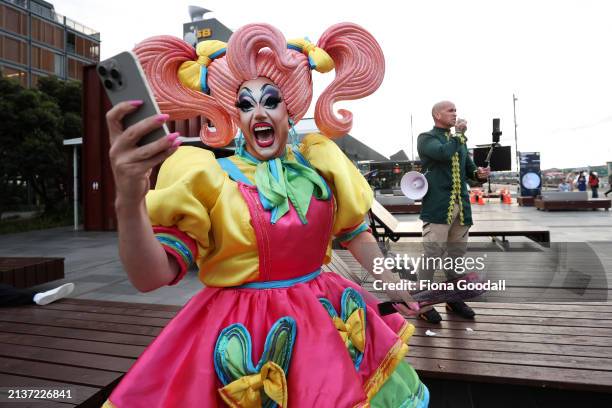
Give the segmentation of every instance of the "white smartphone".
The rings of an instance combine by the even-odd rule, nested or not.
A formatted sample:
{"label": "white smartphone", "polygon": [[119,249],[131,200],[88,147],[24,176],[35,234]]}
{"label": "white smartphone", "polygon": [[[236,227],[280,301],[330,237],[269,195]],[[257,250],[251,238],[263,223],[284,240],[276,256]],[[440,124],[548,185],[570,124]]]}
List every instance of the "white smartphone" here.
{"label": "white smartphone", "polygon": [[[96,69],[97,73],[108,96],[113,106],[121,102],[131,100],[142,100],[143,104],[134,112],[124,117],[123,121],[124,129],[148,117],[161,113],[150,88],[143,70],[136,56],[130,51],[126,51],[98,63]],[[158,128],[144,136],[140,140],[137,144],[140,146],[153,142],[169,134],[169,130],[164,122],[162,127]]]}

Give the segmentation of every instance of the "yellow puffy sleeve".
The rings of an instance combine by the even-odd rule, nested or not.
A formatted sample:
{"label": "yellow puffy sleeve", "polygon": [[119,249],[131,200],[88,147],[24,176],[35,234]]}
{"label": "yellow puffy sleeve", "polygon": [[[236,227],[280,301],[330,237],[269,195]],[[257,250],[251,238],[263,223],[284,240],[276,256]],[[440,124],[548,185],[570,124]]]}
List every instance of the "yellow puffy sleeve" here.
{"label": "yellow puffy sleeve", "polygon": [[346,244],[361,232],[369,228],[364,219],[372,204],[373,196],[372,189],[356,167],[332,140],[320,134],[310,134],[303,139],[301,149],[302,154],[327,182],[332,190],[336,201],[336,209],[333,230],[333,234],[341,243]]}
{"label": "yellow puffy sleeve", "polygon": [[180,273],[171,284],[177,283],[184,275],[191,264],[203,258],[215,248],[211,232],[211,219],[208,211],[215,206],[226,178],[212,153],[206,150],[194,147],[181,147],[164,162],[160,169],[155,188],[146,195],[146,205],[148,214],[156,236],[168,254],[174,257],[181,267]]}

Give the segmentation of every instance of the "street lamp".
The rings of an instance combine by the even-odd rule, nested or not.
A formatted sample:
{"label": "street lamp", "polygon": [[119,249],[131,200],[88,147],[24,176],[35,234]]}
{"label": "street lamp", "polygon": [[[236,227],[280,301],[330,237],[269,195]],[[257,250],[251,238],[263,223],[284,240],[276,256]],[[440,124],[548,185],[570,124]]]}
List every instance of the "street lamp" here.
{"label": "street lamp", "polygon": [[520,190],[520,162],[518,146],[517,137],[517,132],[516,111],[516,102],[518,99],[513,92],[513,103],[514,125],[515,142],[516,160],[516,165],[517,165],[516,169],[517,173],[519,176],[519,192]]}

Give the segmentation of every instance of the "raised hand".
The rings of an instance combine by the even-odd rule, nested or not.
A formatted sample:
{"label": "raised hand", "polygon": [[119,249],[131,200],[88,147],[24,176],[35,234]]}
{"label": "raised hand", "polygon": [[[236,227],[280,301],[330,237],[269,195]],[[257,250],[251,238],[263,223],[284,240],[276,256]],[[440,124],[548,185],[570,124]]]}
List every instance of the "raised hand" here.
{"label": "raised hand", "polygon": [[147,118],[125,129],[123,127],[122,121],[123,117],[139,108],[143,102],[139,100],[121,102],[113,107],[106,115],[111,147],[109,152],[110,160],[115,182],[117,200],[130,205],[137,205],[141,203],[149,189],[149,178],[152,168],[159,164],[176,151],[181,142],[178,138],[178,133],[172,133],[151,143],[138,147],[137,142],[144,136],[153,130],[160,127],[168,120],[169,115],[161,114]]}

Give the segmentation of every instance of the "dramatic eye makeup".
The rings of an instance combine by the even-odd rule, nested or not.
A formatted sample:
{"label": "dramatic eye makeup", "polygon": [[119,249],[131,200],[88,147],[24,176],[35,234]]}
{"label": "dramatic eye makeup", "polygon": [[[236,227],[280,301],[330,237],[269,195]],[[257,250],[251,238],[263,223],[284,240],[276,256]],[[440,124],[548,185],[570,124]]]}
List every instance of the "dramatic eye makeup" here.
{"label": "dramatic eye makeup", "polygon": [[265,84],[262,88],[262,95],[260,101],[264,106],[266,108],[271,109],[275,109],[282,100],[280,96],[280,91],[275,87],[269,84]]}
{"label": "dramatic eye makeup", "polygon": [[254,109],[257,104],[261,104],[267,109],[275,110],[282,101],[280,94],[280,90],[271,84],[265,84],[261,89],[261,95],[258,103],[256,102],[255,97],[250,89],[246,87],[241,90],[238,96],[238,100],[235,105],[239,109],[243,112],[248,112]]}
{"label": "dramatic eye makeup", "polygon": [[251,110],[255,107],[256,103],[250,89],[245,87],[240,93],[238,97],[238,100],[235,106],[243,112],[247,112]]}

